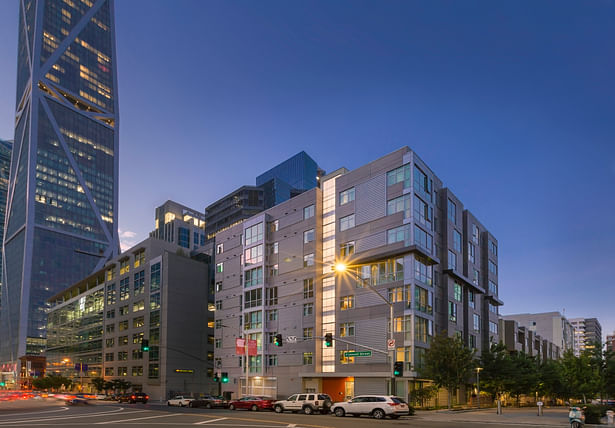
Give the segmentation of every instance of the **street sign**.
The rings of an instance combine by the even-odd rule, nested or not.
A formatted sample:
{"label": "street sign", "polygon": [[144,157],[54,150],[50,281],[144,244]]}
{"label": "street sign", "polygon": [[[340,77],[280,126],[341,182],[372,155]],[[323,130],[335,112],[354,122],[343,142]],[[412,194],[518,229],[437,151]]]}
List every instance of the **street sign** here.
{"label": "street sign", "polygon": [[371,357],[372,355],[372,351],[348,351],[344,352],[345,357]]}
{"label": "street sign", "polygon": [[395,350],[395,339],[388,339],[387,342],[387,350],[391,351],[394,350]]}
{"label": "street sign", "polygon": [[286,340],[288,344],[289,343],[297,343],[297,337],[295,336],[287,336]]}

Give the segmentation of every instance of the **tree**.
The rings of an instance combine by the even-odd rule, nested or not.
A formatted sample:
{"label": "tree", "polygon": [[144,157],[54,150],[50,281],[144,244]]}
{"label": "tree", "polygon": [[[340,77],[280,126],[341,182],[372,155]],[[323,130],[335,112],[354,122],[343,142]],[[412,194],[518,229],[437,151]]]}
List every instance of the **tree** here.
{"label": "tree", "polygon": [[428,386],[423,386],[420,388],[414,389],[410,394],[410,401],[413,405],[422,407],[424,405],[425,401],[429,401],[437,395],[437,387],[433,385]]}
{"label": "tree", "polygon": [[91,379],[91,382],[99,393],[100,392],[105,389],[104,388],[106,382],[105,382],[104,378],[100,377],[96,377]]}
{"label": "tree", "polygon": [[481,377],[481,387],[486,391],[490,393],[496,398],[498,405],[498,412],[501,412],[501,395],[506,392],[510,391],[514,376],[514,369],[512,360],[505,346],[501,343],[497,344],[492,344],[490,348],[483,351],[480,360],[480,364],[482,368]]}
{"label": "tree", "polygon": [[562,383],[564,387],[562,392],[565,399],[574,398],[582,398],[585,404],[587,401],[587,395],[591,397],[599,392],[596,390],[599,389],[597,378],[594,369],[591,364],[591,355],[584,351],[578,358],[574,355],[572,350],[567,350],[560,361],[561,367]]}
{"label": "tree", "polygon": [[561,372],[561,366],[558,361],[547,359],[538,365],[538,378],[537,391],[540,396],[556,397],[557,396],[561,397],[564,387],[561,380],[562,379]]}
{"label": "tree", "polygon": [[514,375],[511,379],[509,390],[510,393],[516,397],[518,406],[520,406],[520,395],[525,395],[536,392],[538,388],[539,379],[537,362],[535,358],[522,352],[511,354],[510,359]]}
{"label": "tree", "polygon": [[123,393],[132,386],[131,382],[123,380],[124,379],[113,379],[111,381],[114,390],[118,390],[122,392]]}
{"label": "tree", "polygon": [[425,362],[422,374],[425,377],[432,380],[439,387],[445,387],[448,392],[448,408],[452,409],[452,396],[462,384],[465,384],[475,367],[474,352],[465,346],[459,337],[449,337],[444,333],[436,336],[431,343],[430,348],[425,351]]}
{"label": "tree", "polygon": [[49,377],[40,377],[38,378],[33,380],[32,383],[34,387],[35,388],[39,390],[47,390],[51,388],[51,383]]}

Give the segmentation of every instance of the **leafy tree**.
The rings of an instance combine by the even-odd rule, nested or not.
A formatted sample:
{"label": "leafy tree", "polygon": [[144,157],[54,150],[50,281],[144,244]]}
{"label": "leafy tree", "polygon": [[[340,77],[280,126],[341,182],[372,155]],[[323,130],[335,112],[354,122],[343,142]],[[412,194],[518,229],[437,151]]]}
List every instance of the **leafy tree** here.
{"label": "leafy tree", "polygon": [[524,353],[523,351],[519,353],[515,353],[510,356],[510,360],[514,374],[514,377],[510,378],[509,392],[516,397],[518,406],[520,406],[520,395],[532,393],[537,391],[539,381],[538,366],[535,358]]}
{"label": "leafy tree", "polygon": [[416,406],[423,406],[425,402],[430,400],[437,395],[438,388],[433,385],[428,386],[424,386],[420,388],[413,390],[410,394],[410,402]]}
{"label": "leafy tree", "polygon": [[449,337],[444,333],[436,336],[433,340],[429,348],[425,353],[425,363],[423,369],[422,375],[431,380],[439,387],[445,387],[448,391],[448,408],[452,409],[452,396],[461,385],[466,383],[475,365],[474,356],[474,352],[465,346],[460,338]]}
{"label": "leafy tree", "polygon": [[103,385],[103,389],[107,395],[109,390],[113,389],[113,383],[109,381],[105,381]]}
{"label": "leafy tree", "polygon": [[100,377],[96,377],[91,379],[91,382],[98,392],[100,392],[105,389],[104,388],[106,382],[105,382],[104,378]]}
{"label": "leafy tree", "polygon": [[480,366],[482,367],[481,376],[481,388],[490,393],[498,401],[498,409],[501,409],[501,394],[511,391],[515,376],[514,369],[514,365],[510,356],[504,344],[501,343],[497,344],[492,344],[490,348],[483,351],[480,360]]}
{"label": "leafy tree", "polygon": [[561,392],[564,388],[562,383],[561,366],[557,360],[545,360],[538,365],[538,378],[537,391],[540,396],[547,396],[551,397],[562,396]]}
{"label": "leafy tree", "polygon": [[40,377],[38,378],[33,380],[32,383],[34,387],[35,388],[39,390],[47,390],[51,388],[51,383],[49,377]]}
{"label": "leafy tree", "polygon": [[131,382],[123,380],[124,379],[112,379],[111,382],[113,386],[113,389],[117,391],[121,391],[123,393],[130,388],[131,388],[132,384]]}
{"label": "leafy tree", "polygon": [[578,357],[574,355],[572,350],[567,350],[560,361],[561,367],[562,383],[564,387],[562,392],[565,399],[574,398],[582,398],[585,404],[588,396],[593,397],[598,391],[598,381],[594,369],[591,364],[591,357],[589,353],[585,352]]}
{"label": "leafy tree", "polygon": [[606,395],[610,398],[615,398],[615,353],[608,351],[605,354],[605,366],[604,373],[605,391]]}

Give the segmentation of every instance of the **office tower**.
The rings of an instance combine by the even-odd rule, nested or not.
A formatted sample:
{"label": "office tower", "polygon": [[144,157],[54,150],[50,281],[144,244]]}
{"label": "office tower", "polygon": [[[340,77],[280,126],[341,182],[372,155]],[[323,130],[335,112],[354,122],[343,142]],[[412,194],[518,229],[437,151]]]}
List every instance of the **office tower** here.
{"label": "office tower", "polygon": [[174,243],[189,250],[195,250],[205,245],[205,214],[170,200],[169,200],[155,210],[155,230],[150,233],[151,237]]}
{"label": "office tower", "polygon": [[16,124],[8,196],[6,226],[4,240],[4,304],[0,313],[0,363],[14,363],[22,357],[42,355],[45,347],[47,299],[96,270],[117,253],[119,245],[117,229],[118,177],[118,105],[113,0],[85,1],[35,0],[20,0],[19,19]]}
{"label": "office tower", "polygon": [[600,324],[596,318],[571,318],[569,320],[574,329],[574,354],[578,356],[584,351],[594,349],[597,344],[602,345],[602,329]]}
{"label": "office tower", "polygon": [[[12,148],[13,141],[0,140],[0,243],[4,235],[4,223],[6,211],[6,206],[10,167]],[[0,263],[0,309],[2,306],[2,263]],[[1,248],[0,250],[0,257],[1,255]]]}
{"label": "office tower", "polygon": [[[479,353],[491,343],[499,343],[498,309],[502,302],[498,296],[498,244],[495,238],[411,149],[405,147],[351,171],[341,168],[319,178],[320,185],[219,232],[216,236],[215,263],[215,365],[230,376],[228,388],[236,393],[278,396],[304,391],[323,391],[338,400],[348,396],[370,393],[387,393],[392,372],[387,360],[390,312],[393,308],[393,359],[403,362],[403,374],[396,382],[397,394],[405,397],[421,381],[420,372],[425,352],[436,332],[458,337]],[[256,350],[249,355],[248,364],[243,363],[235,346],[239,335],[256,341]],[[346,274],[336,274],[331,267],[341,260],[349,266]],[[282,335],[282,347],[275,343],[277,334]],[[329,333],[334,340],[328,346],[324,339]]]}
{"label": "office tower", "polygon": [[512,320],[517,322],[520,326],[525,327],[530,331],[534,332],[543,338],[559,347],[562,354],[568,350],[574,350],[574,328],[568,319],[558,312],[548,312],[546,313],[535,313],[513,314],[502,316],[503,320]]}

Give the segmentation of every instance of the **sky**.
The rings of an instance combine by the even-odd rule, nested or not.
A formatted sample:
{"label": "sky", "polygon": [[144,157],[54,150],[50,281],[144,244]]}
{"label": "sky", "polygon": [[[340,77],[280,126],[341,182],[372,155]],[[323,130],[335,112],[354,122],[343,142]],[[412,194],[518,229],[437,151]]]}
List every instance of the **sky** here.
{"label": "sky", "polygon": [[[329,172],[343,165],[351,170],[406,145],[415,151],[499,240],[499,289],[505,304],[500,313],[561,311],[568,317],[598,317],[605,335],[615,331],[615,197],[615,1],[421,1],[281,1],[117,0],[116,11],[120,120],[120,193],[119,224],[123,245],[140,242],[154,227],[154,208],[171,199],[200,210],[241,185],[253,183],[256,176],[303,149]],[[0,0],[0,138],[13,139],[16,73],[18,0]]]}

